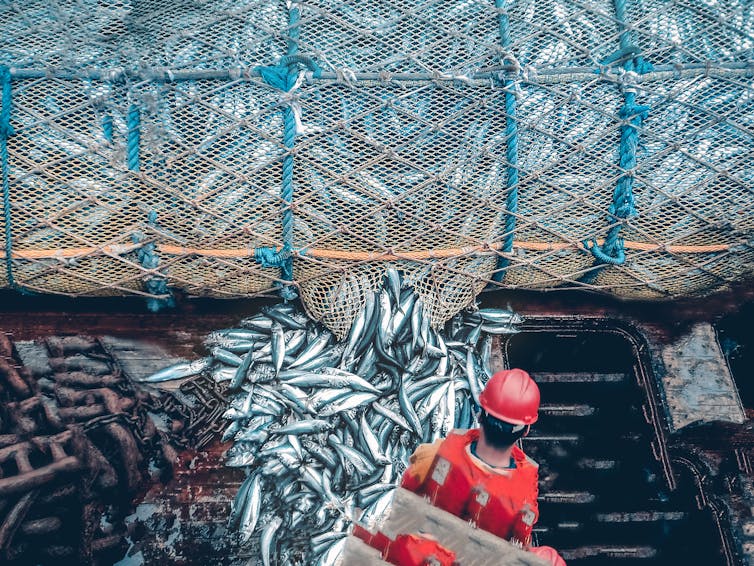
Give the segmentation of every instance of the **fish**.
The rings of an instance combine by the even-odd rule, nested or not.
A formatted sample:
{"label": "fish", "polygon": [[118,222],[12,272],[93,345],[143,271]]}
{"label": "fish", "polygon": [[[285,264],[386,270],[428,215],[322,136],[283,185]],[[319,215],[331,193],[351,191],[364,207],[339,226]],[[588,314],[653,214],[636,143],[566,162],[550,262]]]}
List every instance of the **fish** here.
{"label": "fish", "polygon": [[240,325],[245,328],[269,333],[271,329],[273,320],[261,315],[255,315],[255,316],[243,319],[240,321]]}
{"label": "fish", "polygon": [[241,357],[231,352],[220,347],[214,347],[211,351],[213,358],[218,361],[226,365],[233,367],[237,367],[241,365],[243,361]]}
{"label": "fish", "polygon": [[347,529],[359,506],[368,525],[385,514],[410,455],[419,443],[445,436],[452,428],[473,426],[480,391],[490,374],[492,335],[515,332],[522,318],[509,309],[470,308],[453,316],[440,330],[432,326],[433,306],[407,284],[401,271],[392,266],[385,271],[381,287],[373,290],[370,278],[347,275],[340,290],[361,297],[360,302],[342,307],[354,321],[340,342],[328,328],[308,318],[295,303],[272,305],[228,328],[210,332],[204,341],[211,355],[188,365],[179,365],[157,372],[158,378],[207,370],[216,382],[228,384],[228,402],[222,415],[228,423],[222,436],[234,442],[225,457],[225,465],[248,469],[248,477],[241,483],[229,515],[229,528],[238,530],[244,545],[257,535],[262,562],[286,561],[294,549],[295,532],[310,532],[311,542],[304,550],[296,544],[302,563],[331,565],[343,549]]}
{"label": "fish", "polygon": [[408,396],[405,384],[406,378],[405,374],[401,378],[398,388],[398,400],[403,414],[415,433],[420,436],[422,435],[422,424]]}
{"label": "fish", "polygon": [[479,407],[480,401],[481,390],[477,379],[473,362],[473,350],[469,347],[467,351],[466,370],[467,381],[469,385],[469,388],[475,404]]}
{"label": "fish", "polygon": [[273,308],[269,309],[262,309],[262,312],[274,322],[278,322],[283,327],[294,330],[302,330],[306,328],[306,326],[296,320],[285,312]]}
{"label": "fish", "polygon": [[256,527],[262,502],[261,481],[259,474],[254,474],[247,489],[246,497],[244,499],[244,510],[240,519],[240,530],[242,537],[242,542],[245,543],[250,539]]}
{"label": "fish", "polygon": [[384,287],[388,290],[392,297],[393,301],[398,302],[400,301],[400,292],[402,284],[400,275],[397,270],[391,267],[385,271],[385,278],[387,283]]}
{"label": "fish", "polygon": [[332,434],[328,438],[328,444],[334,448],[336,452],[340,455],[342,460],[346,460],[352,464],[358,473],[365,475],[367,475],[374,470],[374,467],[360,451],[350,447],[338,440],[336,436]]}
{"label": "fish", "polygon": [[181,362],[162,369],[148,376],[142,378],[136,377],[136,381],[148,383],[158,383],[190,377],[197,375],[209,369],[215,359],[211,356],[208,356],[192,362]]}
{"label": "fish", "polygon": [[229,390],[234,390],[239,389],[241,385],[247,374],[253,362],[253,356],[250,350],[243,359],[241,364],[237,368],[235,374],[229,385]]}
{"label": "fish", "polygon": [[275,369],[275,375],[278,375],[283,364],[286,352],[283,327],[278,321],[274,321],[271,327],[271,352],[272,362]]}
{"label": "fish", "polygon": [[356,316],[349,332],[346,347],[344,351],[344,364],[347,359],[352,359],[352,355],[355,350],[356,346],[362,337],[367,328],[367,325],[371,318],[374,307],[374,298],[370,293],[366,299],[364,307]]}
{"label": "fish", "polygon": [[317,561],[317,566],[332,566],[338,563],[338,559],[342,554],[347,540],[343,539],[329,543],[326,549],[322,550]]}
{"label": "fish", "polygon": [[314,434],[323,432],[332,429],[333,425],[331,422],[319,419],[308,419],[294,422],[271,431],[271,434],[280,435]]}
{"label": "fish", "polygon": [[321,554],[324,552],[324,548],[330,546],[335,542],[347,537],[347,533],[343,532],[339,532],[327,532],[314,536],[310,540],[310,544],[315,554]]}
{"label": "fish", "polygon": [[386,456],[381,453],[379,443],[377,438],[367,422],[364,413],[362,413],[360,423],[360,429],[361,437],[373,461],[378,464],[386,464],[390,461]]}
{"label": "fish", "polygon": [[289,366],[289,368],[294,368],[302,365],[314,359],[323,351],[330,341],[332,335],[328,332],[323,333],[304,350],[299,357],[296,358]]}
{"label": "fish", "polygon": [[486,322],[494,325],[499,324],[521,324],[525,320],[519,315],[511,310],[484,308],[477,311],[481,319]]}
{"label": "fish", "polygon": [[260,546],[262,555],[262,559],[264,566],[269,566],[273,543],[275,535],[282,524],[282,519],[276,516],[266,524],[261,533],[260,538]]}
{"label": "fish", "polygon": [[413,428],[405,418],[397,413],[386,407],[382,404],[378,402],[375,402],[371,405],[374,410],[383,415],[392,421],[396,424],[404,428],[405,430],[410,431],[414,430]]}
{"label": "fish", "polygon": [[243,512],[245,508],[246,500],[249,489],[256,475],[251,475],[246,477],[235,497],[232,503],[231,510],[228,521],[228,527],[233,528],[239,524]]}
{"label": "fish", "polygon": [[376,399],[377,395],[367,392],[356,392],[347,395],[330,404],[320,408],[319,412],[320,416],[327,416],[354,408],[370,402]]}

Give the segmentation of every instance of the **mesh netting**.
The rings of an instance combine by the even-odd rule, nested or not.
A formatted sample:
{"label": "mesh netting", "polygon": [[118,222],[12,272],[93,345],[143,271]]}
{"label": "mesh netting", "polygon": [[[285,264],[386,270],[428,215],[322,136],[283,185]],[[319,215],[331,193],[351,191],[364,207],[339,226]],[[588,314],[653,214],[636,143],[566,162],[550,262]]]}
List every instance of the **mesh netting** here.
{"label": "mesh netting", "polygon": [[489,284],[512,288],[589,288],[640,299],[705,294],[752,275],[754,222],[754,6],[748,1],[621,0],[584,3],[562,0],[464,2],[459,0],[354,2],[44,1],[31,0],[0,5],[0,159],[3,173],[4,287],[81,296],[139,294],[164,300],[172,287],[194,295],[237,297],[298,288],[309,312],[341,334],[389,266],[399,269],[423,297],[435,324],[443,323]]}

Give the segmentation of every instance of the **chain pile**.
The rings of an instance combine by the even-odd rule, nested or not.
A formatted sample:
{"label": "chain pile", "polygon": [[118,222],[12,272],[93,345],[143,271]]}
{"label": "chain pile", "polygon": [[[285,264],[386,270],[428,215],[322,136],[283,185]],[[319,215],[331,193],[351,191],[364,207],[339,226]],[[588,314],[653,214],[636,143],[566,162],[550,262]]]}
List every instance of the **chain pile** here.
{"label": "chain pile", "polygon": [[0,561],[4,564],[48,564],[63,561],[85,565],[111,564],[123,555],[126,530],[123,520],[130,511],[131,499],[144,485],[151,473],[156,476],[169,473],[170,448],[147,414],[148,400],[145,393],[134,391],[99,340],[82,336],[48,337],[44,340],[11,342],[5,335],[0,335]]}
{"label": "chain pile", "polygon": [[333,564],[341,552],[350,520],[375,521],[387,509],[397,482],[415,446],[445,436],[452,428],[472,426],[479,395],[491,373],[489,363],[493,334],[513,333],[521,318],[511,311],[492,309],[468,311],[455,316],[440,333],[431,328],[421,300],[395,270],[389,270],[380,291],[368,296],[364,310],[358,314],[346,340],[340,342],[323,326],[312,321],[289,303],[264,309],[261,314],[242,320],[239,327],[212,332],[204,343],[212,350],[209,358],[169,367],[148,378],[153,382],[182,377],[203,371],[210,373],[216,382],[228,382],[230,405],[224,416],[230,422],[222,438],[234,442],[227,454],[228,466],[246,467],[249,472],[234,502],[229,524],[240,531],[244,543],[258,535],[263,564]]}

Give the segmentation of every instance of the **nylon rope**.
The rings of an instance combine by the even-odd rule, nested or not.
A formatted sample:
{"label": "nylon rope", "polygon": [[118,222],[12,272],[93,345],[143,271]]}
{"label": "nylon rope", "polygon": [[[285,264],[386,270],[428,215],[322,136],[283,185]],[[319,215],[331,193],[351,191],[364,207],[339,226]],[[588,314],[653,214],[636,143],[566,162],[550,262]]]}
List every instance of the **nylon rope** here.
{"label": "nylon rope", "polygon": [[[164,308],[169,308],[175,306],[175,300],[170,290],[167,285],[167,279],[165,275],[161,273],[152,275],[146,278],[144,284],[145,290],[149,293],[156,296],[147,298],[147,308],[152,312],[157,312]],[[151,241],[140,246],[136,251],[137,257],[141,266],[156,273],[159,267],[160,259],[156,251],[156,244]],[[148,213],[147,220],[147,224],[152,227],[157,227],[157,212],[152,210]],[[134,243],[140,243],[144,240],[145,236],[139,232],[131,236]]]}
{"label": "nylon rope", "polygon": [[131,104],[128,109],[127,118],[127,166],[130,171],[140,171],[140,112],[138,106]]}
{"label": "nylon rope", "polygon": [[[165,308],[175,307],[175,300],[167,284],[167,277],[162,273],[157,271],[160,266],[160,258],[156,251],[156,244],[150,241],[139,248],[136,252],[138,260],[141,266],[153,272],[153,274],[145,278],[144,287],[148,294],[155,295],[146,299],[148,311],[157,312]],[[128,109],[127,116],[127,166],[129,170],[136,172],[140,171],[141,115],[139,107],[135,104],[131,104]],[[112,120],[109,115],[104,115],[102,124],[106,139],[112,140]],[[157,225],[157,212],[153,210],[147,214],[147,225],[153,227]],[[137,244],[143,241],[144,235],[137,233],[132,236],[132,240]]]}
{"label": "nylon rope", "polygon": [[[506,211],[502,252],[509,255],[513,249],[514,231],[516,224],[516,214],[518,210],[518,189],[519,181],[518,158],[518,127],[516,119],[516,108],[515,83],[508,75],[504,81],[505,95],[506,147],[506,159],[508,163],[506,189],[507,187]],[[511,44],[508,15],[506,11],[506,0],[495,0],[495,6],[499,14],[499,29],[501,44],[504,50],[508,50]],[[492,280],[496,282],[502,281],[506,269],[510,262],[508,257],[500,255],[497,262],[496,269],[492,276]]]}
{"label": "nylon rope", "polygon": [[280,296],[287,301],[299,296],[293,284],[293,256],[294,224],[292,205],[294,190],[294,163],[293,150],[295,146],[297,131],[296,117],[290,93],[296,87],[299,76],[299,65],[304,65],[314,72],[314,76],[318,76],[321,70],[310,58],[298,54],[298,41],[300,34],[300,9],[297,2],[289,3],[287,54],[274,66],[260,67],[256,69],[264,80],[271,86],[289,95],[283,97],[283,141],[286,152],[282,160],[281,201],[281,225],[283,246],[278,250],[273,247],[262,247],[254,249],[254,259],[264,267],[280,267],[281,273]]}
{"label": "nylon rope", "polygon": [[10,70],[6,65],[0,65],[0,87],[2,91],[1,95],[0,124],[0,168],[2,172],[2,179],[5,243],[5,262],[8,285],[13,289],[23,294],[30,294],[32,293],[16,283],[14,276],[13,269],[12,234],[12,220],[10,196],[9,165],[9,156],[7,143],[8,139],[14,132],[11,124],[12,102],[12,88]]}
{"label": "nylon rope", "polygon": [[595,263],[590,271],[580,278],[581,282],[591,284],[606,265],[623,265],[626,259],[624,241],[620,236],[621,230],[626,220],[637,214],[633,193],[634,173],[637,164],[636,153],[639,140],[639,130],[651,107],[637,104],[633,78],[637,73],[641,74],[652,71],[652,65],[639,55],[640,50],[633,43],[629,29],[626,23],[626,0],[615,0],[614,4],[617,20],[621,30],[619,54],[630,54],[634,56],[623,64],[624,72],[622,84],[624,103],[618,114],[623,121],[620,129],[621,135],[619,145],[619,166],[623,172],[616,184],[608,212],[609,229],[601,246],[592,238],[583,241],[584,247],[595,257]]}

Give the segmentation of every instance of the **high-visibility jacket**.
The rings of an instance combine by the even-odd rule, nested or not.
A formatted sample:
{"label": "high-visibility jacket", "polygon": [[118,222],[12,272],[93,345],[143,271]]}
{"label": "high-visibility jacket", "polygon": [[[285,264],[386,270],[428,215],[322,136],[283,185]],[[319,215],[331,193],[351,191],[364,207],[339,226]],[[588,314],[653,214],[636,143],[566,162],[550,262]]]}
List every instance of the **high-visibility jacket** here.
{"label": "high-visibility jacket", "polygon": [[530,545],[532,528],[538,518],[538,465],[515,445],[512,451],[513,466],[509,468],[497,468],[488,465],[471,453],[471,444],[479,438],[479,429],[465,431],[452,431],[447,438],[432,445],[421,445],[411,457],[411,464],[403,476],[402,487],[429,498],[433,504],[463,519],[472,521],[479,527],[507,540],[520,543],[525,546]]}

